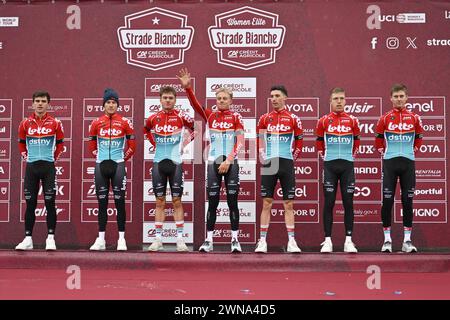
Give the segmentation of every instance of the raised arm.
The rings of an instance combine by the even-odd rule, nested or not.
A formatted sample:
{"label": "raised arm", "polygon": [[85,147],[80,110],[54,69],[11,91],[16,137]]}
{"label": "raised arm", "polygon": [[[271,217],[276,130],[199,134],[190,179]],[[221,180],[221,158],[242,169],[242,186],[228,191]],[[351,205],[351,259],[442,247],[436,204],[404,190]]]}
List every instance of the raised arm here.
{"label": "raised arm", "polygon": [[177,76],[177,77],[180,81],[181,84],[186,91],[189,100],[192,107],[194,108],[195,112],[199,113],[202,118],[206,121],[211,113],[211,110],[202,107],[198,101],[193,90],[192,91],[191,82],[191,77],[189,72],[187,68],[182,68]]}

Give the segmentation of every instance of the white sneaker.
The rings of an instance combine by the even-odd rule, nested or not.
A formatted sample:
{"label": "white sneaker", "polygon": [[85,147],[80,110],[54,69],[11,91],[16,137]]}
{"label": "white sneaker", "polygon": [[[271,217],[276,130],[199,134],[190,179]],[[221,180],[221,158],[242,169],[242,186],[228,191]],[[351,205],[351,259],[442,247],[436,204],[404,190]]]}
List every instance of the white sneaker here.
{"label": "white sneaker", "polygon": [[95,242],[94,243],[90,248],[91,251],[102,251],[106,250],[106,241],[99,238],[96,238]]}
{"label": "white sneaker", "polygon": [[259,239],[259,240],[256,247],[255,252],[258,253],[267,253],[267,244],[266,240],[262,239]]}
{"label": "white sneaker", "polygon": [[242,251],[240,244],[238,240],[234,239],[233,241],[232,239],[231,246],[231,252],[234,253],[241,253]]}
{"label": "white sneaker", "polygon": [[407,253],[416,252],[418,251],[416,247],[413,245],[411,241],[405,241],[407,242],[403,242],[402,249],[402,251]]}
{"label": "white sneaker", "polygon": [[118,239],[117,246],[117,251],[127,251],[127,247],[125,238],[121,238],[123,239]]}
{"label": "white sneaker", "polygon": [[382,247],[381,252],[388,252],[392,253],[392,242],[388,241],[384,242]]}
{"label": "white sneaker", "polygon": [[321,247],[322,245],[320,252],[323,253],[332,253],[333,251],[333,246],[332,241],[329,241],[325,240],[325,241],[321,243]]}
{"label": "white sneaker", "polygon": [[24,240],[15,247],[15,250],[32,250],[33,248],[33,242],[31,238],[29,238],[25,237]]}
{"label": "white sneaker", "polygon": [[205,253],[213,251],[213,242],[205,240],[205,241],[199,249],[200,252],[207,252]]}
{"label": "white sneaker", "polygon": [[344,252],[349,253],[357,253],[358,251],[353,242],[351,241],[346,241],[344,244]]}
{"label": "white sneaker", "polygon": [[287,252],[290,253],[300,253],[301,251],[296,242],[295,239],[290,239],[288,242],[287,248]]}
{"label": "white sneaker", "polygon": [[162,242],[162,240],[158,238],[156,238],[153,243],[149,246],[148,251],[154,251],[152,252],[160,251],[164,250]]}
{"label": "white sneaker", "polygon": [[56,240],[52,239],[47,238],[46,241],[46,245],[45,250],[50,251],[54,251],[56,250],[56,246],[55,241]]}
{"label": "white sneaker", "polygon": [[181,239],[177,239],[176,250],[179,252],[188,252],[189,250],[186,244],[185,243],[184,239],[180,238]]}

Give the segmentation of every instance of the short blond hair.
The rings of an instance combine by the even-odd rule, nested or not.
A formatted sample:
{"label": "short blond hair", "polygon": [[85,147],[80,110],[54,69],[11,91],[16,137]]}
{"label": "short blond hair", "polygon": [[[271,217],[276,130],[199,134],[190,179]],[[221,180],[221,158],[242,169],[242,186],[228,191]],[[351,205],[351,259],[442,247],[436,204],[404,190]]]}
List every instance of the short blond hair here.
{"label": "short blond hair", "polygon": [[216,97],[219,93],[223,92],[229,95],[232,100],[233,98],[233,93],[229,88],[223,87],[219,87],[221,88],[218,88],[215,92]]}

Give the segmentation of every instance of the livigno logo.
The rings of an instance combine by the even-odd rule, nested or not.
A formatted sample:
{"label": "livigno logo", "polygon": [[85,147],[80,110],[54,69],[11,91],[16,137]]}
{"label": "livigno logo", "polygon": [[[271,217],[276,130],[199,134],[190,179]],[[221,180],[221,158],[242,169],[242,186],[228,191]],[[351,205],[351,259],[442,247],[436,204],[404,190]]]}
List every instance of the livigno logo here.
{"label": "livigno logo", "polygon": [[194,32],[194,28],[187,25],[187,17],[188,16],[157,7],[125,16],[125,26],[120,27],[117,31],[120,44],[122,50],[126,51],[128,64],[152,70],[158,70],[183,63],[185,51],[189,49],[191,45]]}
{"label": "livigno logo", "polygon": [[276,62],[276,51],[282,47],[286,29],[283,25],[278,24],[279,15],[250,7],[244,7],[220,14],[215,16],[215,25],[208,28],[210,43],[212,48],[217,51],[218,63],[245,70],[252,69]]}

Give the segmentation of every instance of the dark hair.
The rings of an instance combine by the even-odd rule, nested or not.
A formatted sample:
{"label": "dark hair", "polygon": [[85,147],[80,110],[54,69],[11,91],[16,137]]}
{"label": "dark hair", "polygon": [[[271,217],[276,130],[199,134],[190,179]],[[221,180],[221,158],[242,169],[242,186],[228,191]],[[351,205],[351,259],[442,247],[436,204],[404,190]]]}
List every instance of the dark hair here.
{"label": "dark hair", "polygon": [[32,98],[34,103],[35,98],[40,97],[46,97],[49,103],[50,101],[50,96],[48,92],[46,91],[36,91],[35,93],[34,91]]}
{"label": "dark hair", "polygon": [[337,87],[333,88],[330,92],[330,97],[334,94],[340,93],[344,93],[345,95],[345,90],[343,88],[339,87]]}
{"label": "dark hair", "polygon": [[284,85],[275,85],[271,87],[270,91],[277,90],[281,91],[285,96],[288,96],[287,90]]}
{"label": "dark hair", "polygon": [[160,97],[164,94],[168,94],[172,93],[175,97],[177,96],[176,91],[173,87],[169,86],[162,86],[160,89],[159,93]]}
{"label": "dark hair", "polygon": [[406,86],[407,85],[396,83],[398,84],[394,84],[391,88],[391,97],[394,92],[403,91],[407,94],[406,95],[408,94],[408,90]]}

